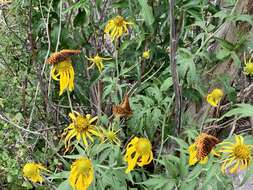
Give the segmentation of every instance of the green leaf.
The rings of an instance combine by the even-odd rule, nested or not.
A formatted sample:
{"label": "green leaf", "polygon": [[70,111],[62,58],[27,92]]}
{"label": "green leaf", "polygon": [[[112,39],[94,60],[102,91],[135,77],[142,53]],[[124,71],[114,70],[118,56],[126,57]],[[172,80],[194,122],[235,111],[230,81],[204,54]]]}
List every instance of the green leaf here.
{"label": "green leaf", "polygon": [[195,187],[197,182],[199,181],[196,180],[192,180],[194,181],[188,182],[182,181],[182,186],[181,184],[180,190],[190,190],[197,189]]}
{"label": "green leaf", "polygon": [[233,109],[232,109],[226,113],[220,118],[218,119],[221,120],[226,117],[237,116],[238,116],[238,120],[239,118],[248,117],[252,117],[253,115],[253,106],[249,104],[241,103],[243,104],[238,104],[236,105],[237,107]]}
{"label": "green leaf", "polygon": [[229,15],[227,10],[223,10],[221,11],[220,11],[213,15],[213,17],[220,18],[221,20],[228,17]]}
{"label": "green leaf", "polygon": [[112,8],[127,8],[128,6],[128,2],[124,0],[123,0],[116,2],[112,3],[111,7],[112,5]]}
{"label": "green leaf", "polygon": [[213,177],[215,177],[217,173],[217,171],[220,171],[219,167],[221,166],[212,164],[208,170],[205,180],[203,184],[205,185],[203,186],[207,186],[207,185]]}
{"label": "green leaf", "polygon": [[65,171],[55,174],[52,175],[47,178],[51,179],[65,179],[69,177],[70,172],[68,171]]}
{"label": "green leaf", "polygon": [[176,184],[177,183],[173,180],[170,181],[166,184],[165,185],[162,189],[163,190],[172,190],[173,188]]}
{"label": "green leaf", "polygon": [[57,190],[72,190],[72,188],[69,183],[68,180],[68,179],[64,181],[58,186]]}
{"label": "green leaf", "polygon": [[89,13],[90,15],[89,11],[88,11],[85,9],[81,11],[79,11],[74,20],[74,25],[75,27],[80,26],[87,26],[89,22]]}
{"label": "green leaf", "polygon": [[231,55],[232,58],[237,67],[240,68],[241,66],[241,61],[237,54],[234,52],[232,52]]}
{"label": "green leaf", "polygon": [[200,176],[201,172],[202,174],[203,169],[201,165],[199,164],[197,165],[196,165],[192,171],[191,171],[187,177],[186,181],[191,181],[195,179],[199,176]]}
{"label": "green leaf", "polygon": [[221,49],[217,52],[216,56],[218,60],[221,60],[226,58],[229,57],[231,52],[229,50],[225,49]]}
{"label": "green leaf", "polygon": [[152,26],[152,23],[153,25],[155,19],[154,18],[153,14],[152,9],[148,4],[147,0],[138,0],[139,3],[141,7],[141,12],[143,19],[144,19],[147,26]]}
{"label": "green leaf", "polygon": [[88,0],[81,0],[77,2],[72,5],[68,8],[63,11],[63,13],[66,13],[72,10],[72,9],[76,10],[80,8],[85,7],[87,6],[87,2],[86,1]]}
{"label": "green leaf", "polygon": [[215,38],[219,43],[221,46],[222,47],[225,49],[233,51],[232,50],[234,49],[235,45],[232,43],[226,40],[221,38],[215,37]]}
{"label": "green leaf", "polygon": [[189,145],[183,140],[179,138],[172,136],[169,135],[169,137],[177,142],[180,146],[181,147],[186,150],[187,150]]}
{"label": "green leaf", "polygon": [[160,88],[161,91],[167,91],[173,84],[172,77],[170,77],[166,79],[163,83]]}
{"label": "green leaf", "polygon": [[153,189],[154,190],[159,190],[162,189],[160,188],[165,189],[165,187],[168,187],[168,189],[172,189],[173,188],[175,184],[175,180],[173,179],[168,179],[167,177],[159,176],[153,176],[153,178],[151,178],[145,181],[145,182],[140,183],[138,184],[143,184],[148,187]]}

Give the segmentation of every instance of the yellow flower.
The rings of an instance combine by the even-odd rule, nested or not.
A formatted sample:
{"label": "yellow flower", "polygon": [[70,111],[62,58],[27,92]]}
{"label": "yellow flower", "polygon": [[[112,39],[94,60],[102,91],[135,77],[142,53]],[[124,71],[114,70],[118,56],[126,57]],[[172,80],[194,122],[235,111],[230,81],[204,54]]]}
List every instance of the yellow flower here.
{"label": "yellow flower", "polygon": [[94,57],[86,58],[92,62],[92,64],[88,69],[92,68],[94,65],[95,64],[99,70],[100,74],[104,68],[103,60],[111,60],[111,58],[106,58],[100,57],[98,54]]}
{"label": "yellow flower", "polygon": [[[208,160],[208,155],[212,150],[213,152],[213,148],[219,141],[217,138],[211,135],[205,133],[201,133],[196,139],[194,143],[190,145],[188,149],[189,155],[189,162],[188,162],[190,166],[194,165],[198,162],[201,164],[206,164]],[[214,154],[216,154],[215,152]]]}
{"label": "yellow flower", "polygon": [[92,163],[88,158],[84,157],[81,158],[72,163],[71,168],[69,179],[70,184],[74,190],[87,190],[93,180],[94,171],[93,170]]}
{"label": "yellow flower", "polygon": [[207,95],[207,102],[211,105],[215,107],[218,106],[219,103],[223,96],[224,95],[222,90],[217,88],[212,91],[212,92]]}
{"label": "yellow flower", "polygon": [[145,59],[149,59],[150,57],[150,50],[146,50],[148,51],[144,51],[142,57]]}
{"label": "yellow flower", "polygon": [[42,183],[44,180],[41,175],[41,170],[45,170],[48,171],[47,169],[40,164],[32,163],[26,163],[23,168],[23,176],[27,178],[31,181],[35,183],[38,182]]}
{"label": "yellow flower", "polygon": [[[110,141],[108,142],[112,144],[114,143],[119,146],[120,146],[120,142],[121,144],[119,137],[118,139],[117,134],[120,130],[120,129],[116,131],[115,132],[112,125],[109,125],[109,128],[107,129],[102,128],[102,142],[105,143],[106,141]],[[105,137],[105,141],[104,139]]]}
{"label": "yellow flower", "polygon": [[194,143],[190,145],[188,149],[189,155],[189,164],[190,166],[194,165],[199,161],[200,164],[206,164],[208,160],[208,156],[204,156],[206,157],[200,159],[200,161],[197,157],[198,150],[196,144],[197,143]]}
{"label": "yellow flower", "polygon": [[109,34],[112,40],[115,40],[113,39],[121,37],[124,33],[128,34],[128,30],[127,25],[131,25],[134,23],[128,22],[124,19],[124,18],[120,16],[116,16],[116,17],[108,21],[108,22],[104,30],[105,33]]}
{"label": "yellow flower", "polygon": [[60,81],[60,91],[59,95],[63,95],[62,94],[66,88],[67,89],[70,91],[72,91],[74,88],[74,71],[73,67],[71,63],[71,60],[67,58],[66,60],[60,62],[53,65],[52,74],[52,78],[57,81]]}
{"label": "yellow flower", "polygon": [[252,154],[252,148],[253,146],[251,145],[244,144],[244,140],[242,136],[238,135],[238,137],[236,134],[235,138],[236,142],[234,143],[228,142],[224,142],[220,144],[224,145],[222,146],[220,152],[226,154],[227,158],[223,160],[223,163],[221,167],[222,172],[225,172],[227,168],[230,168],[229,172],[231,173],[235,173],[239,170],[237,169],[243,170],[247,168],[250,164],[252,159],[251,152]]}
{"label": "yellow flower", "polygon": [[246,58],[244,62],[245,62],[244,72],[246,75],[253,76],[253,62],[252,61],[253,57],[251,57],[247,63]]}
{"label": "yellow flower", "polygon": [[150,163],[153,159],[152,146],[150,142],[147,138],[141,138],[135,137],[128,143],[126,153],[124,157],[125,161],[127,161],[128,165],[128,167],[125,172],[128,173],[133,170],[136,165],[136,164],[141,167]]}
{"label": "yellow flower", "polygon": [[72,122],[64,131],[63,136],[67,136],[65,138],[65,143],[66,151],[68,151],[70,144],[71,139],[76,136],[76,138],[78,141],[78,142],[82,139],[83,142],[85,146],[88,146],[87,136],[92,143],[94,141],[91,135],[100,136],[96,126],[93,124],[97,119],[98,118],[97,116],[92,118],[90,114],[88,114],[84,116],[76,112],[74,113],[70,113],[69,116],[72,120]]}

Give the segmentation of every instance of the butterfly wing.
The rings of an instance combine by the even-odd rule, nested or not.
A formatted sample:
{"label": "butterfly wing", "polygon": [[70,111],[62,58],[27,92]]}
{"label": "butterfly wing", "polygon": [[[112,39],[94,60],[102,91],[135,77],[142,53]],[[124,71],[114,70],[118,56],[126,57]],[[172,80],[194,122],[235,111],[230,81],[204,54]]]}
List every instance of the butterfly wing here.
{"label": "butterfly wing", "polygon": [[216,145],[217,144],[219,143],[219,140],[215,137],[211,135],[207,135],[199,142],[198,146],[197,150],[198,148],[197,157],[198,159],[202,159],[208,155]]}
{"label": "butterfly wing", "polygon": [[113,113],[115,116],[122,117],[130,117],[132,115],[132,111],[129,103],[128,95],[125,95],[123,102],[119,105],[113,106]]}

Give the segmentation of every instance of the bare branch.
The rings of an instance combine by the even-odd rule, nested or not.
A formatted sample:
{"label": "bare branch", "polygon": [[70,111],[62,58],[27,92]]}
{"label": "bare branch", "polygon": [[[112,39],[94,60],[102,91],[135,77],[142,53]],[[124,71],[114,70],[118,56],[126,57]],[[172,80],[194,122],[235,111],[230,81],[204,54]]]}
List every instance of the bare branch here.
{"label": "bare branch", "polygon": [[182,100],[181,95],[181,91],[179,83],[179,79],[177,69],[176,54],[177,50],[177,46],[178,42],[176,33],[175,14],[174,10],[175,6],[175,1],[173,0],[169,0],[169,11],[170,31],[170,57],[171,71],[173,83],[173,87],[175,92],[175,100],[176,104],[175,108],[176,120],[176,129],[177,135],[179,135],[181,126],[181,110],[182,112],[181,104]]}

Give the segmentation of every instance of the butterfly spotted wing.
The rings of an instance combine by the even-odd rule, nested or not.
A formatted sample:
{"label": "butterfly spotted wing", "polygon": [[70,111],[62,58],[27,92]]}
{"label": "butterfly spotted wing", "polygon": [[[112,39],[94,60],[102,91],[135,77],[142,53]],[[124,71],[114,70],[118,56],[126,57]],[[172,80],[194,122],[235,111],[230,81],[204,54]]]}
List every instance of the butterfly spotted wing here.
{"label": "butterfly spotted wing", "polygon": [[129,103],[129,99],[128,95],[125,95],[123,102],[119,105],[117,105],[113,106],[113,112],[114,116],[119,117],[124,117],[126,118],[131,116],[132,115],[132,111]]}
{"label": "butterfly spotted wing", "polygon": [[219,140],[215,137],[211,135],[204,133],[196,140],[197,146],[197,157],[199,160],[207,156],[212,150],[216,145],[217,144],[219,143]]}
{"label": "butterfly spotted wing", "polygon": [[77,55],[81,53],[81,51],[79,50],[72,50],[68,49],[64,49],[62,50],[54,53],[48,58],[46,63],[51,64],[55,64],[62,61],[67,60],[65,59],[73,55]]}

